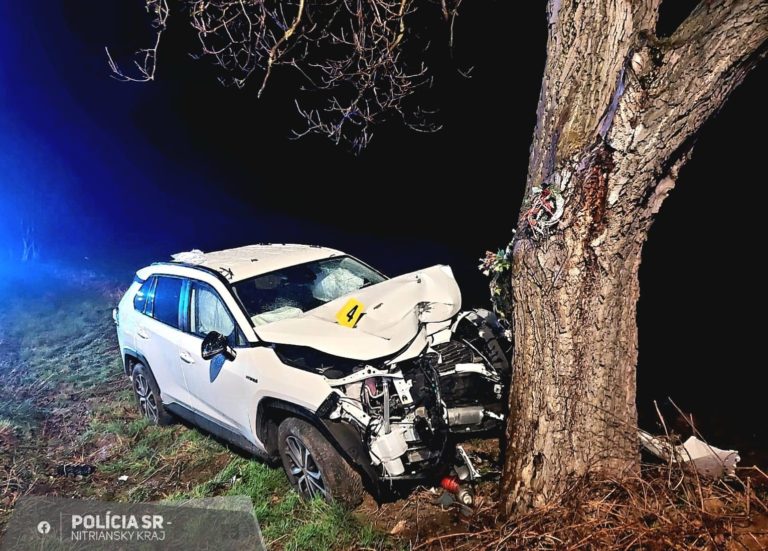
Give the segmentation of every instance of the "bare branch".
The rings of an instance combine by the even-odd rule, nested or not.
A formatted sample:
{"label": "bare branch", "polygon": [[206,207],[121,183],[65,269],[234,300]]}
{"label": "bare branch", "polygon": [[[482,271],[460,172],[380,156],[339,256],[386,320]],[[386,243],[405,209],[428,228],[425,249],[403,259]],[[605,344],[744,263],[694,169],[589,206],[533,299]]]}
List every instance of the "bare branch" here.
{"label": "bare branch", "polygon": [[390,48],[395,48],[399,45],[403,38],[405,34],[405,22],[404,17],[406,12],[407,0],[401,0],[399,9],[398,13],[398,17],[400,21],[399,26],[399,31],[395,39]]}
{"label": "bare branch", "polygon": [[155,37],[154,44],[149,48],[138,50],[135,54],[134,64],[138,72],[138,76],[132,76],[122,70],[113,58],[108,48],[105,48],[109,66],[113,77],[124,82],[148,82],[154,80],[157,66],[157,54],[163,33],[166,29],[169,12],[167,0],[145,0],[146,11],[152,15],[152,26],[155,30]]}
{"label": "bare branch", "polygon": [[[427,67],[418,61],[420,57],[402,53],[406,47],[426,47],[406,25],[406,20],[418,7],[411,0],[190,0],[190,19],[201,46],[199,57],[209,57],[223,70],[221,82],[243,88],[254,73],[262,76],[257,96],[262,94],[278,65],[296,69],[316,93],[297,109],[307,125],[303,130],[295,132],[296,137],[314,133],[325,135],[336,143],[346,143],[358,152],[369,143],[375,126],[387,119],[398,117],[409,127],[422,131],[436,131],[439,127],[429,121],[429,112],[411,105],[417,91],[430,83]],[[109,55],[109,60],[113,73],[124,80],[145,81],[154,79],[157,45],[141,52],[138,77],[127,77]],[[462,0],[442,0],[434,6],[452,24]],[[165,9],[165,0],[146,0],[148,9],[156,7],[159,1]],[[164,20],[155,23],[159,30],[164,29]]]}
{"label": "bare branch", "polygon": [[687,137],[695,133],[711,114],[719,110],[733,90],[742,82],[746,75],[768,52],[768,3],[763,0],[719,0],[715,1],[702,1],[669,39],[658,44],[661,57],[658,61],[660,67],[650,82],[647,92],[651,100],[644,118],[644,126],[651,132],[658,132],[671,151],[677,150]]}
{"label": "bare branch", "polygon": [[262,84],[257,95],[260,98],[265,88],[274,62],[277,57],[278,48],[292,36],[296,31],[300,23],[303,12],[304,12],[305,0],[299,0],[298,10],[295,18],[291,26],[287,28],[281,39],[276,42],[269,52],[266,69]]}

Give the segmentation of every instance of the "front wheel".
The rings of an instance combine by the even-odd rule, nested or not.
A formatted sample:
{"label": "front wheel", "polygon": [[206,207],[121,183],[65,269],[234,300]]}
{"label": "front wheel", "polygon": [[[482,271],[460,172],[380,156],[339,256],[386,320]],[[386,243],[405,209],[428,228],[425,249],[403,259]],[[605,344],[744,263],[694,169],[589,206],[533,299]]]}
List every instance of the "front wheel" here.
{"label": "front wheel", "polygon": [[278,438],[280,455],[284,469],[290,482],[301,496],[306,499],[320,498],[330,502],[336,502],[347,508],[352,509],[361,503],[363,496],[363,487],[361,477],[313,425],[297,418],[288,418],[281,423],[278,429]]}

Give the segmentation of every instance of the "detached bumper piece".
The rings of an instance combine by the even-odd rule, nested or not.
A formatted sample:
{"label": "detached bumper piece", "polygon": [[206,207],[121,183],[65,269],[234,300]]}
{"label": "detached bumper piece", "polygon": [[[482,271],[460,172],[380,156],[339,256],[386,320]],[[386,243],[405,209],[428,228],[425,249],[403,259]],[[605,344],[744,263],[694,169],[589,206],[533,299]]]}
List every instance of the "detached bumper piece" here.
{"label": "detached bumper piece", "polygon": [[669,462],[676,463],[695,470],[700,476],[711,479],[716,479],[735,475],[736,466],[740,460],[740,456],[736,450],[723,450],[710,445],[694,436],[689,437],[684,443],[677,445],[672,445],[666,437],[653,436],[645,431],[639,430],[639,436],[640,442],[643,448],[653,455]]}

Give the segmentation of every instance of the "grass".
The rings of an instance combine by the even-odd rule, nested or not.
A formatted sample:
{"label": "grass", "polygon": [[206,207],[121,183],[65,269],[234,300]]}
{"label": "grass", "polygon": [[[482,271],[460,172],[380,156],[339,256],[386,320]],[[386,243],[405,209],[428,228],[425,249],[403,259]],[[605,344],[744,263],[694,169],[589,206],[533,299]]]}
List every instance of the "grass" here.
{"label": "grass", "polygon": [[4,418],[0,417],[0,441],[9,441],[14,438],[19,428],[14,422],[9,419]]}
{"label": "grass", "polygon": [[[12,465],[5,477],[14,479],[14,486],[0,484],[0,532],[17,496],[45,487],[45,493],[130,502],[242,495],[249,495],[269,548],[297,550],[308,549],[391,548],[390,542],[365,519],[321,501],[303,502],[289,485],[282,470],[243,456],[195,428],[179,424],[168,427],[156,427],[138,415],[131,389],[124,378],[111,317],[114,296],[81,287],[64,285],[42,297],[22,288],[0,314],[0,344],[5,352],[0,360],[0,464]],[[50,476],[58,464],[85,463],[96,466],[95,474],[82,479]]]}
{"label": "grass", "polygon": [[252,499],[256,516],[259,521],[267,545],[271,547],[277,544],[288,550],[356,548],[389,548],[391,544],[383,534],[374,530],[372,526],[338,506],[317,499],[305,503],[289,486],[282,471],[248,459],[236,457],[212,479],[196,486],[190,492],[170,494],[167,499],[172,501],[216,495],[247,495]]}
{"label": "grass", "polygon": [[[155,426],[140,418],[128,419],[125,414],[133,409],[132,397],[124,395],[122,400],[106,404],[96,411],[90,426],[83,436],[84,443],[102,440],[121,443],[113,458],[103,462],[99,467],[100,473],[115,478],[126,474],[131,482],[126,485],[123,497],[130,501],[162,500],[173,501],[203,497],[245,495],[250,497],[265,539],[271,547],[295,550],[357,548],[384,548],[389,545],[386,537],[364,520],[338,507],[318,500],[306,504],[290,487],[282,470],[240,455],[199,430],[181,425],[166,427]],[[195,471],[211,472],[211,477],[193,477],[187,489],[179,489],[183,484],[152,486],[153,473],[164,474],[169,470],[178,472],[182,480]],[[223,462],[223,468],[211,471],[211,466]]]}
{"label": "grass", "polygon": [[102,297],[91,296],[76,289],[67,289],[68,301],[60,296],[27,297],[22,294],[13,296],[4,307],[0,321],[0,340],[4,353],[0,367],[3,387],[0,391],[0,417],[10,420],[24,431],[33,430],[49,411],[57,407],[66,407],[75,396],[87,396],[89,392],[108,381],[115,380],[120,368],[109,305]]}

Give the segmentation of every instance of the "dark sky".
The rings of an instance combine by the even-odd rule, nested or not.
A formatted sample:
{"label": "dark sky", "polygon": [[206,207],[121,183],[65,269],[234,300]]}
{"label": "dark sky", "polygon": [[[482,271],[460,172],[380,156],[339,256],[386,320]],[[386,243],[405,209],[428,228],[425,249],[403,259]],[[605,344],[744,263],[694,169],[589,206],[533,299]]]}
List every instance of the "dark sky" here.
{"label": "dark sky", "polygon": [[[456,26],[456,48],[450,56],[445,28],[435,19],[431,58],[435,66],[435,83],[423,104],[439,108],[444,130],[432,135],[416,134],[393,122],[378,129],[368,150],[357,158],[319,136],[289,142],[290,130],[302,125],[293,107],[296,79],[278,71],[262,99],[257,101],[255,83],[241,91],[221,87],[209,62],[190,59],[196,43],[183,14],[174,12],[161,54],[157,82],[142,85],[120,83],[110,78],[103,47],[110,45],[120,57],[146,44],[141,0],[43,0],[0,3],[0,259],[7,260],[18,243],[19,218],[33,216],[37,220],[44,258],[67,257],[96,265],[113,264],[124,270],[194,247],[210,250],[257,242],[311,242],[345,249],[392,275],[439,262],[452,264],[470,304],[482,304],[488,292],[475,260],[486,250],[508,242],[521,198],[544,55],[546,28],[543,2],[467,1]],[[764,184],[765,139],[759,137],[768,122],[765,98],[768,69],[763,65],[736,91],[722,113],[705,127],[690,161],[651,232],[642,267],[640,398],[643,413],[652,400],[671,396],[702,415],[703,422],[727,444],[767,439],[765,430],[742,421],[750,416],[766,419],[759,404],[764,392],[748,382],[758,376],[755,351],[763,336],[745,319],[757,305],[751,257],[763,249],[760,216],[753,216],[753,190]],[[661,26],[671,30],[693,2],[667,0]],[[462,78],[457,70],[472,66],[472,79]],[[738,427],[732,434],[721,429],[725,422]],[[727,406],[714,405],[721,396],[727,396]]]}

